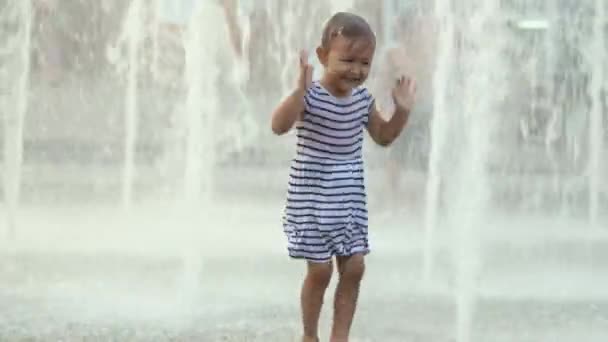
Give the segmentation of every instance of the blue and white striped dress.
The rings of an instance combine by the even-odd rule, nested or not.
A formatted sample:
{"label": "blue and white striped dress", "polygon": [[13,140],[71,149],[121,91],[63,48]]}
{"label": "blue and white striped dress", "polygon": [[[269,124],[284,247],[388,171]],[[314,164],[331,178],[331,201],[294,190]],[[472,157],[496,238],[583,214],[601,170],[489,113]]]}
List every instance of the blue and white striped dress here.
{"label": "blue and white striped dress", "polygon": [[333,96],[315,81],[305,96],[305,111],[303,119],[296,125],[297,139],[297,153],[292,163],[288,186],[288,193],[283,222],[284,231],[287,235],[289,255],[294,258],[301,258],[314,262],[329,262],[333,256],[346,256],[369,253],[368,234],[368,223],[362,154],[362,148],[364,129],[367,124],[373,98],[366,88],[360,87],[354,89],[351,96],[338,98]]}

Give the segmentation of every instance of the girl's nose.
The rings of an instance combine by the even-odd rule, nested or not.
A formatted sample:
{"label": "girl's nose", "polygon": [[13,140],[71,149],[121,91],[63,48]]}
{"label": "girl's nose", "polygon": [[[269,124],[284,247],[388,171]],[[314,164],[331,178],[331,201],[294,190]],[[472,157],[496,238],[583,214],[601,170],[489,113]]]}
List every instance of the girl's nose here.
{"label": "girl's nose", "polygon": [[349,71],[349,73],[353,76],[358,77],[362,76],[362,68],[355,66],[353,66]]}

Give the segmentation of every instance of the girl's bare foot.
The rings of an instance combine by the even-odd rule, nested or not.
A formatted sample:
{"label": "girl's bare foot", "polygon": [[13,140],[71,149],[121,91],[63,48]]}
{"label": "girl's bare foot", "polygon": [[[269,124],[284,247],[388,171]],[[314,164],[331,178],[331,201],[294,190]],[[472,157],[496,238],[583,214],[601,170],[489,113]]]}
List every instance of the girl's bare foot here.
{"label": "girl's bare foot", "polygon": [[305,336],[302,338],[302,342],[319,342],[319,339],[315,337],[309,337]]}

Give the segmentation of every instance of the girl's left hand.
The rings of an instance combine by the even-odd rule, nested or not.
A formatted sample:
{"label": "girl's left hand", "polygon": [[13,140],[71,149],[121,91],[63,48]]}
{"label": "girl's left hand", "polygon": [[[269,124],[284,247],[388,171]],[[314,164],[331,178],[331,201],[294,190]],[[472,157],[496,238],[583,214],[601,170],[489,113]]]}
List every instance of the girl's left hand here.
{"label": "girl's left hand", "polygon": [[403,76],[397,80],[397,82],[392,91],[392,96],[397,110],[404,110],[408,112],[413,108],[415,102],[416,88],[416,84],[414,80],[408,77]]}

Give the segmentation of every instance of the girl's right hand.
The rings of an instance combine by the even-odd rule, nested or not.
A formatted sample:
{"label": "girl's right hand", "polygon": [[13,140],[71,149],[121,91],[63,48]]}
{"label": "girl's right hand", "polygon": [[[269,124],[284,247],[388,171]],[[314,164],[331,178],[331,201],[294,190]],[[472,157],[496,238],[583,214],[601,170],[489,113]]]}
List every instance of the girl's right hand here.
{"label": "girl's right hand", "polygon": [[303,50],[300,53],[299,64],[300,70],[298,84],[298,89],[305,92],[310,88],[312,84],[313,66],[308,63],[308,55],[307,51]]}

